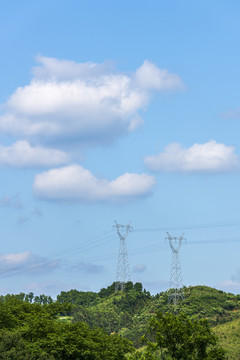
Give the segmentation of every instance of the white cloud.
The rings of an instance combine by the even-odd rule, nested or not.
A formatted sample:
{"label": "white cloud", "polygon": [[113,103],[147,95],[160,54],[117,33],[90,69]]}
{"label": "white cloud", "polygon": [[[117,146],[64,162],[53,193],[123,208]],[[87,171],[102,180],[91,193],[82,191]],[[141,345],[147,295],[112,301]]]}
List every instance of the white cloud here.
{"label": "white cloud", "polygon": [[160,69],[155,65],[147,61],[130,76],[119,72],[113,71],[109,64],[81,63],[44,57],[38,57],[39,66],[33,69],[34,77],[30,84],[19,88],[13,93],[4,105],[4,111],[0,117],[0,129],[5,132],[17,136],[31,138],[46,142],[57,141],[74,141],[80,143],[88,142],[93,143],[102,143],[111,141],[120,136],[136,129],[142,122],[139,116],[138,111],[146,106],[152,91],[160,91],[179,88],[181,84],[180,78],[176,75]]}
{"label": "white cloud", "polygon": [[144,161],[147,168],[153,171],[179,172],[194,173],[215,173],[233,171],[239,169],[239,160],[237,156],[234,152],[235,148],[212,140],[203,144],[195,144],[189,148],[183,148],[179,143],[174,143],[167,146],[163,152],[157,155],[145,157]]}
{"label": "white cloud", "polygon": [[15,167],[47,167],[66,164],[69,160],[68,155],[61,151],[53,149],[46,148],[39,146],[33,147],[26,141],[22,140],[17,142],[10,146],[6,146],[0,145],[0,165],[5,165]]}
{"label": "white cloud", "polygon": [[13,253],[2,255],[0,255],[0,274],[7,276],[16,275],[26,273],[30,275],[39,273],[48,272],[54,270],[59,267],[58,261],[51,261],[43,257],[34,254],[29,251],[20,253]]}
{"label": "white cloud", "polygon": [[72,165],[62,168],[49,170],[35,176],[34,187],[33,185],[34,192],[38,197],[50,200],[75,201],[92,202],[100,202],[104,201],[111,202],[122,202],[132,200],[149,194],[155,182],[154,177],[146,174],[136,174],[126,173],[111,181],[104,179],[100,179],[96,177],[88,170],[78,165]]}
{"label": "white cloud", "polygon": [[87,79],[100,76],[106,74],[113,72],[113,63],[109,61],[102,64],[92,63],[94,62],[77,63],[73,61],[67,60],[59,60],[55,58],[46,57],[42,56],[37,56],[36,59],[40,65],[34,66],[33,69],[34,78],[37,79],[46,80],[53,79],[51,80],[66,81],[74,80],[77,78]]}
{"label": "white cloud", "polygon": [[141,88],[149,90],[154,90],[158,91],[165,90],[176,90],[176,88],[182,88],[183,86],[182,82],[179,76],[175,74],[170,74],[167,69],[160,69],[155,65],[149,61],[145,60],[142,66],[136,70],[135,78],[137,83]]}

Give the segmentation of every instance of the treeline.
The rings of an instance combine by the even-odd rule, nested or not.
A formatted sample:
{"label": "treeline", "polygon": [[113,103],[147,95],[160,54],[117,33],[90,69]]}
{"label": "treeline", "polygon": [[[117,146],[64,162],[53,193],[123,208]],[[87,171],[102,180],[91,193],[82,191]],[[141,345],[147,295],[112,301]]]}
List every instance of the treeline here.
{"label": "treeline", "polygon": [[[116,294],[116,284],[114,281],[111,285],[106,288],[102,288],[98,293],[89,291],[85,292],[76,290],[76,289],[68,291],[63,291],[57,296],[57,300],[62,303],[67,301],[74,305],[78,305],[87,306],[101,302],[103,299],[108,298],[112,295]],[[130,281],[125,283],[124,290],[123,294],[135,293],[143,295],[147,298],[151,298],[150,292],[146,291],[143,287],[141,283],[138,282],[134,284]]]}
{"label": "treeline", "polygon": [[[31,303],[36,303],[42,305],[49,304],[53,303],[53,298],[52,300],[51,296],[47,296],[43,294],[39,295],[40,296],[35,296],[33,292],[26,294],[22,292],[13,296],[16,297],[14,298],[21,300]],[[12,298],[13,295],[8,294],[4,296],[2,294],[0,297],[0,302],[4,302],[11,298]]]}

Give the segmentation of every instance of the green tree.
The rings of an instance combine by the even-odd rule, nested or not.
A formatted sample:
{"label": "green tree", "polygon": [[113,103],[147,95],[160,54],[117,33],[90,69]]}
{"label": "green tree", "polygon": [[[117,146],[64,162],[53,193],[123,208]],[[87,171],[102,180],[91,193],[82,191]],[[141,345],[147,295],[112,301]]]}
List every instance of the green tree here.
{"label": "green tree", "polygon": [[133,287],[135,289],[133,290],[140,293],[144,290],[143,289],[142,283],[138,282],[136,282]]}
{"label": "green tree", "polygon": [[92,292],[88,291],[88,292],[79,291],[75,289],[71,289],[73,290],[67,291],[68,292],[63,291],[57,296],[57,300],[61,303],[68,302],[74,305],[82,305],[87,306],[95,301],[97,297],[97,293]]}
{"label": "green tree", "polygon": [[164,314],[159,312],[150,322],[150,331],[154,336],[155,340],[155,344],[150,342],[148,343],[148,347],[153,349],[155,347],[168,355],[177,360],[200,360],[209,359],[221,360],[226,359],[224,350],[217,345],[217,337],[213,333],[207,320],[192,320],[185,314],[176,315],[168,313]]}
{"label": "green tree", "polygon": [[34,297],[34,293],[33,292],[29,292],[31,293],[25,295],[25,301],[26,301],[30,303],[32,303]]}
{"label": "green tree", "polygon": [[55,360],[52,356],[44,352],[41,348],[37,347],[33,344],[28,344],[24,341],[19,332],[0,331],[0,360]]}

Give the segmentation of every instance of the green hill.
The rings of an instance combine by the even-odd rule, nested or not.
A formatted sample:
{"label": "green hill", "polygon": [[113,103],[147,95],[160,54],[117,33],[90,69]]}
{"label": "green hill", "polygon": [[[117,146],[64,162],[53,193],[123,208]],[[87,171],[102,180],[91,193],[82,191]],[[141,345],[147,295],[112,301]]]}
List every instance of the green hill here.
{"label": "green hill", "polygon": [[[75,307],[73,311],[73,321],[85,321],[92,327],[99,326],[109,333],[117,333],[133,342],[134,346],[138,347],[142,346],[141,337],[148,332],[149,321],[153,315],[159,311],[164,313],[169,312],[174,312],[174,306],[168,302],[169,292],[167,291],[151,296],[149,292],[143,290],[141,284],[127,283],[125,291],[121,291],[115,292],[115,284],[113,284],[106,289],[102,289],[99,293],[85,293],[86,299],[83,299],[84,293],[79,292],[79,298],[81,298],[81,305],[78,305],[76,290],[69,292],[62,292],[58,297],[59,302],[70,301]],[[240,295],[236,295],[205,286],[191,286],[184,289],[184,300],[181,300],[176,310],[189,316],[193,319],[199,319],[203,318],[207,319],[220,339],[220,344],[228,350],[228,354],[231,359],[240,359],[239,352],[240,346],[236,343],[240,334],[238,325],[240,321]],[[73,297],[74,291],[76,298]]]}
{"label": "green hill", "polygon": [[[87,359],[125,359],[126,354],[133,349],[129,339],[137,349],[143,347],[142,336],[145,335],[145,339],[155,341],[153,335],[149,331],[149,325],[158,317],[165,319],[173,319],[172,313],[176,313],[176,308],[168,302],[170,291],[163,292],[153,296],[138,283],[127,282],[124,291],[115,291],[115,283],[97,293],[74,290],[60,293],[55,302],[49,297],[44,295],[36,296],[32,293],[24,294],[0,296],[0,358],[24,360],[45,359],[74,359],[78,358]],[[228,358],[232,360],[240,360],[240,295],[235,295],[204,286],[191,286],[187,288],[183,288],[184,298],[177,306],[177,313],[181,315],[183,323],[196,324],[196,328],[202,323],[200,319],[207,319],[214,333],[219,337],[221,347],[226,348]],[[134,351],[131,355],[130,359],[135,359]],[[14,357],[11,353],[18,354],[18,358]],[[140,359],[146,359],[139,353]],[[23,349],[21,355],[19,349]],[[103,345],[107,342],[108,346]]]}

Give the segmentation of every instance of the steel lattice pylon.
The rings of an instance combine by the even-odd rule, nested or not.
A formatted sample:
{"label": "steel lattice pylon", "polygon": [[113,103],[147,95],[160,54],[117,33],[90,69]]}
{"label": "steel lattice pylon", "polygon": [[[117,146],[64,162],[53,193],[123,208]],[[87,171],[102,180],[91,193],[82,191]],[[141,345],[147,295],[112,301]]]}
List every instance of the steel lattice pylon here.
{"label": "steel lattice pylon", "polygon": [[[183,235],[179,237],[174,237],[167,233],[168,237],[165,239],[169,240],[169,244],[172,251],[172,264],[171,269],[170,284],[169,297],[168,301],[173,302],[175,309],[177,305],[179,300],[180,299],[184,299],[184,294],[182,289],[183,285],[182,278],[180,261],[179,256],[179,252],[182,244],[183,238],[184,240]],[[175,246],[174,244],[175,241]]]}
{"label": "steel lattice pylon", "polygon": [[118,235],[120,239],[119,253],[118,256],[117,273],[116,280],[115,290],[123,290],[124,288],[124,284],[129,281],[130,281],[130,272],[128,258],[126,243],[126,239],[129,232],[133,229],[130,225],[131,224],[126,225],[126,226],[118,224],[116,220],[115,223],[114,228],[116,228]]}

